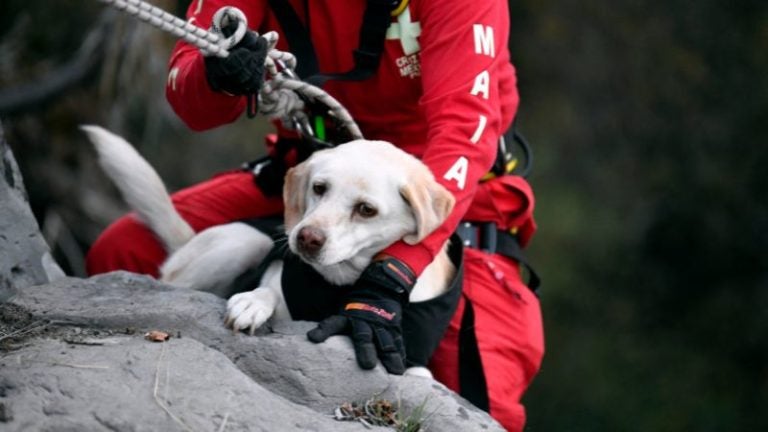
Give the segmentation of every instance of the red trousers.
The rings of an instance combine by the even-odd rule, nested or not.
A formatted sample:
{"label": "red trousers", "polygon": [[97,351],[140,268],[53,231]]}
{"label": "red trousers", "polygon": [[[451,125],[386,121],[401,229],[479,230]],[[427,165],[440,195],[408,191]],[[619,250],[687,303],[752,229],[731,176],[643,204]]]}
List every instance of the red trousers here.
{"label": "red trousers", "polygon": [[[544,350],[541,314],[538,299],[522,282],[516,263],[499,255],[492,255],[473,249],[466,249],[465,254],[465,273],[462,299],[443,340],[433,356],[430,367],[437,379],[459,394],[464,394],[469,384],[458,377],[470,367],[483,369],[478,375],[487,396],[486,410],[509,431],[522,431],[525,423],[525,411],[519,400],[539,369]],[[225,173],[174,194],[172,200],[179,213],[196,231],[237,220],[279,215],[283,209],[282,197],[265,197],[253,182],[252,174],[241,171]],[[165,252],[152,233],[130,213],[110,225],[93,244],[86,259],[87,272],[91,275],[117,270],[125,270],[157,276],[159,266],[165,258]],[[459,339],[468,305],[471,305],[473,316],[473,335],[479,355],[479,364],[462,364]]]}
{"label": "red trousers", "polygon": [[[470,379],[485,380],[479,386],[485,389],[487,399],[485,409],[509,431],[522,431],[526,419],[524,407],[519,401],[539,369],[544,351],[544,342],[539,299],[521,280],[517,263],[505,257],[491,254],[475,249],[465,248],[463,294],[457,309],[441,342],[431,359],[430,367],[436,379],[451,389],[476,403],[467,393],[467,387],[477,388],[478,384],[459,377],[468,375]],[[469,332],[473,334],[479,356],[479,365],[473,362],[467,363],[462,351],[469,348],[459,340]],[[472,307],[473,322],[468,325],[466,318],[466,307]],[[482,368],[482,375],[478,377],[478,371],[466,370],[478,367]]]}

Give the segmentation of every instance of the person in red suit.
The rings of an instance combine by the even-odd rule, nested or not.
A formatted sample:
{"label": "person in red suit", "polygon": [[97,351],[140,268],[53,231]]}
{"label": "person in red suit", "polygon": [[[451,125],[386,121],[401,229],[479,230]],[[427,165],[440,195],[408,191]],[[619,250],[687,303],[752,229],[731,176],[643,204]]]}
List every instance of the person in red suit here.
{"label": "person in red suit", "polygon": [[[421,159],[457,200],[448,221],[419,244],[395,243],[380,254],[417,277],[457,227],[465,229],[464,277],[462,297],[429,366],[436,379],[488,412],[510,431],[521,431],[525,423],[525,409],[519,401],[539,369],[544,351],[542,321],[538,296],[523,282],[518,258],[481,242],[484,233],[511,239],[524,247],[535,230],[533,192],[524,178],[516,175],[486,176],[496,161],[499,140],[511,126],[519,104],[515,72],[508,49],[510,27],[508,5],[505,0],[434,0],[378,1],[378,6],[392,2],[380,48],[367,72],[354,78],[326,79],[322,87],[348,109],[367,139],[386,140]],[[335,74],[360,68],[366,15],[377,0],[332,1],[194,0],[187,9],[189,22],[209,29],[214,12],[226,5],[242,9],[252,30],[261,34],[273,30],[281,35],[277,49],[292,51],[288,43],[295,34],[280,17],[287,9],[301,25],[314,51],[307,73]],[[196,47],[179,41],[170,57],[166,96],[175,112],[192,130],[201,131],[228,124],[243,114],[249,97],[257,92],[263,78],[264,42],[251,31],[226,59],[204,57]],[[197,232],[213,225],[282,214],[282,198],[255,183],[252,172],[245,170],[224,173],[174,194],[172,200],[180,213]],[[166,252],[146,227],[129,214],[109,226],[93,245],[86,260],[90,275],[121,269],[157,276]],[[392,292],[409,286],[401,280],[379,286],[369,280],[360,286],[373,304],[391,304]],[[316,335],[317,342],[331,334]],[[282,14],[274,8],[281,2]]]}

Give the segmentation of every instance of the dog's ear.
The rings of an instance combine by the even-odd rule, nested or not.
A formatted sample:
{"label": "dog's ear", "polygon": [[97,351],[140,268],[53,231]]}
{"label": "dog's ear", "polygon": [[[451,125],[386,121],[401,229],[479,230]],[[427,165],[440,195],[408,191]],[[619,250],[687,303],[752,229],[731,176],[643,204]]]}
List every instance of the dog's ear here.
{"label": "dog's ear", "polygon": [[306,161],[289,169],[286,174],[283,190],[285,229],[287,233],[300,221],[306,209],[306,192],[309,174],[309,163]]}
{"label": "dog's ear", "polygon": [[455,202],[454,196],[444,187],[435,181],[431,174],[413,176],[409,182],[400,189],[401,196],[409,203],[415,217],[416,227],[416,232],[405,236],[403,240],[409,244],[417,244],[443,223],[453,209]]}

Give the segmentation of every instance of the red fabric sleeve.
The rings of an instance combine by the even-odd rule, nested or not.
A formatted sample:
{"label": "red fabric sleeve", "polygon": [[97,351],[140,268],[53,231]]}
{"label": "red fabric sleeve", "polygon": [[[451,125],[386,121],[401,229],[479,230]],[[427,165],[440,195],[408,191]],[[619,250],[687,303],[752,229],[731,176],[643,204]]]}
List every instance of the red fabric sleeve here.
{"label": "red fabric sleeve", "polygon": [[419,40],[422,50],[420,55],[423,90],[423,95],[420,101],[428,123],[428,136],[427,147],[422,159],[430,168],[438,181],[456,196],[456,206],[446,222],[417,246],[399,242],[389,247],[384,253],[399,259],[411,267],[416,274],[420,274],[451,235],[471,203],[480,178],[489,170],[495,158],[498,140],[510,123],[518,104],[514,69],[511,65],[507,45],[509,30],[508,6],[506,1],[492,0],[421,1],[418,13],[422,28]]}
{"label": "red fabric sleeve", "polygon": [[[232,96],[212,91],[206,80],[203,56],[196,47],[180,40],[172,52],[169,63],[169,72],[166,88],[166,97],[176,114],[192,129],[198,131],[209,129],[235,121],[245,109],[245,98],[241,96]],[[259,28],[265,16],[266,8],[264,1],[201,0],[191,1],[187,14],[188,22],[206,29],[210,27],[213,14],[220,8],[226,5],[238,7],[247,16],[249,28]]]}

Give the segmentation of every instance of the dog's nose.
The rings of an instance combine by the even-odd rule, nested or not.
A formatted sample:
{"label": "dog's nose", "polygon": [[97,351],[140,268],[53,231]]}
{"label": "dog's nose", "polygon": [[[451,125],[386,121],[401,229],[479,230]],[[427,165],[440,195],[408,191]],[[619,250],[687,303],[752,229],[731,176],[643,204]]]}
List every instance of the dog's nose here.
{"label": "dog's nose", "polygon": [[312,227],[302,227],[298,233],[297,238],[299,248],[301,251],[311,255],[317,254],[324,244],[326,240],[324,233],[319,229]]}

